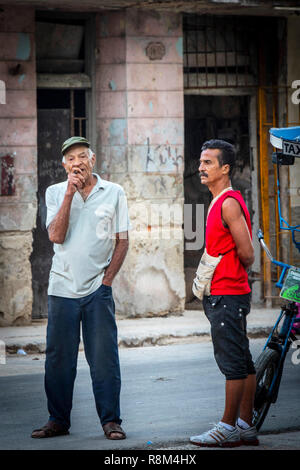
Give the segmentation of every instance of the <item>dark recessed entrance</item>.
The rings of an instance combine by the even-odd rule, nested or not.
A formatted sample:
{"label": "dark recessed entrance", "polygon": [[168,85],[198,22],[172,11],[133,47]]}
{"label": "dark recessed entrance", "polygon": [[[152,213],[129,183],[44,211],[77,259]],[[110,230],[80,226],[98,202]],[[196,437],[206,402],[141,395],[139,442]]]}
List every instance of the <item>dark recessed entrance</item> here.
{"label": "dark recessed entrance", "polygon": [[[200,183],[198,170],[201,147],[206,140],[213,139],[222,139],[235,145],[237,152],[236,168],[232,180],[233,187],[241,192],[251,213],[252,209],[251,186],[250,150],[249,141],[249,96],[213,96],[185,95],[185,165],[184,184],[185,204],[193,204],[193,229],[196,230],[196,204],[204,205],[204,218],[202,222],[202,228],[204,232],[204,221],[206,217],[208,206],[211,200],[211,196],[207,188]],[[186,249],[188,243],[185,243],[184,260],[186,283],[186,301],[188,305],[194,298],[192,293],[191,286],[204,247],[194,250]],[[190,308],[196,308],[200,306],[199,302],[193,302]]]}

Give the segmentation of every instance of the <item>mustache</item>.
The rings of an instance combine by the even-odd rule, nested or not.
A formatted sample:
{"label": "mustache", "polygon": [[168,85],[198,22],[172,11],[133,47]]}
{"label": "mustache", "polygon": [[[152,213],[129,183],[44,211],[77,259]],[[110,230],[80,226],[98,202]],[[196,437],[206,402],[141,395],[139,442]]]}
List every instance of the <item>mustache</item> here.
{"label": "mustache", "polygon": [[71,173],[77,174],[82,173],[83,170],[88,170],[88,169],[87,165],[83,164],[79,165],[81,166],[76,166],[78,165],[71,166]]}
{"label": "mustache", "polygon": [[207,173],[203,172],[200,172],[200,177],[203,176],[208,177]]}

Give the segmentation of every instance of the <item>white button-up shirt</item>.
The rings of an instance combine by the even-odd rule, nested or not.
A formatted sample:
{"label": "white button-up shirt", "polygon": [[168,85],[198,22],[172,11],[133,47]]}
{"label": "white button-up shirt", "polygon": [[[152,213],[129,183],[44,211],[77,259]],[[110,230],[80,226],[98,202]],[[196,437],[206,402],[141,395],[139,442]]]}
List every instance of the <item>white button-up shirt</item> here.
{"label": "white button-up shirt", "polygon": [[[115,233],[128,231],[130,227],[126,197],[123,189],[120,185],[101,179],[99,175],[93,173],[97,178],[97,182],[85,201],[78,191],[74,195],[71,206],[69,224],[64,243],[60,244],[54,244],[54,255],[49,278],[48,295],[60,296],[71,298],[78,298],[86,296],[98,289],[101,285],[105,269],[110,263],[113,251]],[[46,227],[48,227],[61,207],[67,188],[68,180],[48,187],[45,194],[47,210]]]}

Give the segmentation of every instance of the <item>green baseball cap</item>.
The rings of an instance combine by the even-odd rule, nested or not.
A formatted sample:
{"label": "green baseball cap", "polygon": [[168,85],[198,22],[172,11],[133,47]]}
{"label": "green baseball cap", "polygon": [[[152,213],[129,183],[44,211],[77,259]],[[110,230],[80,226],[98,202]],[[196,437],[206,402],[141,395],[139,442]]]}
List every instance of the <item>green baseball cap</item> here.
{"label": "green baseball cap", "polygon": [[63,156],[66,152],[71,146],[80,144],[85,146],[90,147],[90,143],[89,142],[86,138],[79,136],[74,136],[67,139],[62,145],[62,149],[61,149]]}

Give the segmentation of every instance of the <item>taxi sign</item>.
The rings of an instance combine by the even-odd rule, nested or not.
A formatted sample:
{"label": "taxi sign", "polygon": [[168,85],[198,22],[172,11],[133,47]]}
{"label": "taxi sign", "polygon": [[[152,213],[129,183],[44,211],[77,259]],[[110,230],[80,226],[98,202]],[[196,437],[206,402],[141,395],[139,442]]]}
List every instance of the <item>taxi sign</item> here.
{"label": "taxi sign", "polygon": [[291,142],[291,141],[282,140],[282,153],[286,155],[297,156],[295,157],[300,157],[300,143],[294,142],[296,141]]}

